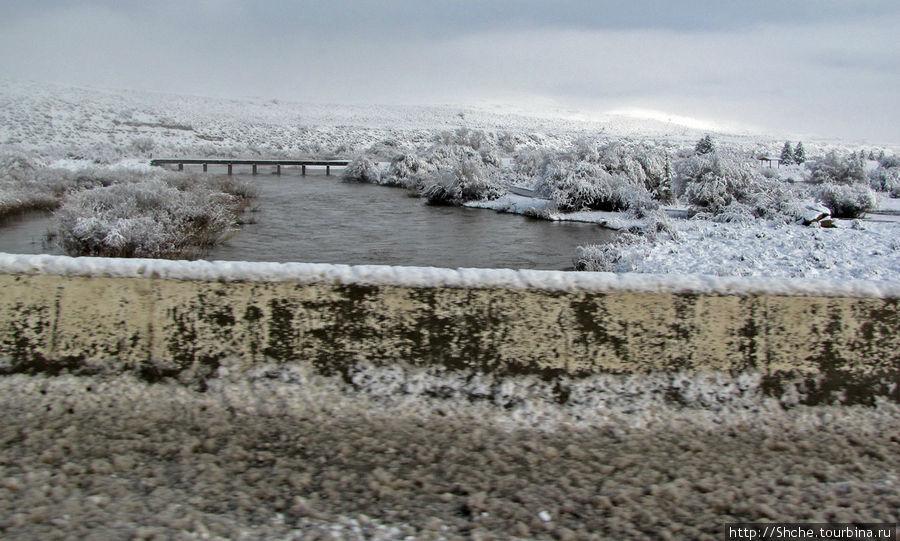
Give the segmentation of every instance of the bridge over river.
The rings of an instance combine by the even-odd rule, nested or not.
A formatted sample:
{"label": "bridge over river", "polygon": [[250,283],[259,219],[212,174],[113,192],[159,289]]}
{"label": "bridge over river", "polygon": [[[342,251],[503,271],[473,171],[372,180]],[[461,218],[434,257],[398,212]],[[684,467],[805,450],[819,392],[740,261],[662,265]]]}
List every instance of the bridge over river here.
{"label": "bridge over river", "polygon": [[151,159],[151,166],[177,165],[178,170],[184,170],[184,165],[202,165],[203,171],[207,173],[209,165],[226,165],[228,175],[233,175],[233,165],[250,165],[253,175],[258,174],[258,166],[267,166],[275,168],[275,173],[280,175],[282,166],[299,166],[303,175],[305,175],[307,166],[325,167],[326,175],[330,175],[331,167],[345,167],[349,164],[349,160],[336,159],[332,160],[301,160],[279,159],[240,159],[184,158],[169,158],[165,159]]}

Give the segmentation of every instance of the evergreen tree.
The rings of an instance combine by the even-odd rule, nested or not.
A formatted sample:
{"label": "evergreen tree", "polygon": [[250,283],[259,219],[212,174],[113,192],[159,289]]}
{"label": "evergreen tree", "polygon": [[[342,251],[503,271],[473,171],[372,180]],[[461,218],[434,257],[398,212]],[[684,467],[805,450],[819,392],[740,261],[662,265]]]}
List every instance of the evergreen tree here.
{"label": "evergreen tree", "polygon": [[795,163],[794,156],[794,150],[789,142],[785,142],[782,150],[780,156],[780,164],[786,165],[790,165]]}
{"label": "evergreen tree", "polygon": [[806,155],[805,150],[803,146],[802,141],[798,141],[794,151],[793,161],[798,164],[803,164],[806,160]]}
{"label": "evergreen tree", "polygon": [[868,160],[873,160],[877,159],[875,157],[874,150],[870,150],[870,151],[868,155]]}
{"label": "evergreen tree", "polygon": [[708,134],[701,138],[698,142],[695,147],[695,152],[698,154],[705,154],[710,153],[715,151],[715,144],[710,134]]}
{"label": "evergreen tree", "polygon": [[666,154],[666,158],[664,172],[663,176],[657,188],[657,199],[664,203],[671,203],[675,200],[672,191],[672,180],[673,174],[668,154]]}

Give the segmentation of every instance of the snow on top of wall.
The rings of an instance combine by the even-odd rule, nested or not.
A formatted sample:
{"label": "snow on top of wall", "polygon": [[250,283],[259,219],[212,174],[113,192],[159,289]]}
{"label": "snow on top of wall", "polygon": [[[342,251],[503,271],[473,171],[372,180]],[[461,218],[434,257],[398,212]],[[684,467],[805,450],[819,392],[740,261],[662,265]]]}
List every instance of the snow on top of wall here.
{"label": "snow on top of wall", "polygon": [[8,254],[0,252],[0,273],[10,274],[169,279],[176,280],[278,282],[401,286],[423,288],[479,288],[527,289],[551,291],[623,291],[661,293],[730,295],[748,296],[761,295],[900,298],[900,283],[857,280],[795,279],[787,278],[733,278],[702,275],[677,275],[627,274],[503,269],[456,269],[370,265],[356,266],[327,264],[207,261],[178,261],[147,259],[127,259]]}

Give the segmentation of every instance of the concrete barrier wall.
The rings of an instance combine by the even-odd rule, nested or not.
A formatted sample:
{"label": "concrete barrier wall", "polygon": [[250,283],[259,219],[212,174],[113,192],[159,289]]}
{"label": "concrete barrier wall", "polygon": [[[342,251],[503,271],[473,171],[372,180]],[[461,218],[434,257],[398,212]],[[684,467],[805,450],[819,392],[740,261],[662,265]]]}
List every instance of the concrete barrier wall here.
{"label": "concrete barrier wall", "polygon": [[[4,372],[84,372],[132,371],[148,379],[173,377],[199,382],[212,375],[226,357],[245,367],[261,362],[305,361],[325,373],[347,374],[359,363],[433,365],[506,374],[569,375],[650,373],[657,371],[713,371],[735,375],[750,371],[763,374],[765,388],[776,395],[789,385],[801,384],[806,402],[867,402],[880,395],[900,402],[900,306],[895,294],[844,294],[833,289],[818,297],[806,286],[801,294],[779,294],[728,285],[730,293],[693,287],[626,287],[603,278],[605,286],[504,287],[487,281],[469,286],[419,283],[404,285],[402,280],[339,280],[319,272],[292,278],[288,272],[274,281],[208,274],[202,279],[174,279],[140,264],[127,272],[90,269],[89,261],[43,256],[42,265],[0,264],[0,369]],[[67,270],[47,269],[48,261]],[[545,275],[550,284],[560,272]]]}

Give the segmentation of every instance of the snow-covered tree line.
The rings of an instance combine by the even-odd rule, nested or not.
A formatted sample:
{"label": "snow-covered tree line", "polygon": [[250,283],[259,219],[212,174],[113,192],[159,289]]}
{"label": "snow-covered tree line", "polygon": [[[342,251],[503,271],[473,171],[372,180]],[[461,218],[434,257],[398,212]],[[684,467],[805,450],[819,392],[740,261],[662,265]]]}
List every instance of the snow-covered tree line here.
{"label": "snow-covered tree line", "polygon": [[876,201],[874,191],[896,192],[898,165],[887,159],[868,171],[858,159],[831,153],[809,161],[801,141],[794,147],[788,142],[783,149],[784,161],[791,160],[797,177],[805,182],[792,184],[763,169],[746,152],[718,145],[710,135],[704,136],[692,150],[645,142],[597,140],[586,137],[575,138],[568,149],[527,148],[514,152],[507,167],[499,157],[509,149],[498,149],[496,142],[480,131],[461,129],[454,133],[446,132],[436,137],[428,148],[419,152],[388,141],[377,143],[354,160],[345,172],[344,179],[405,187],[426,198],[430,204],[462,204],[468,201],[495,198],[507,193],[511,184],[533,188],[536,194],[551,200],[559,213],[588,210],[629,211],[640,216],[675,201],[689,205],[695,217],[729,222],[762,219],[790,222],[802,219],[805,205],[816,200],[828,206],[835,217],[855,217],[873,209]]}

